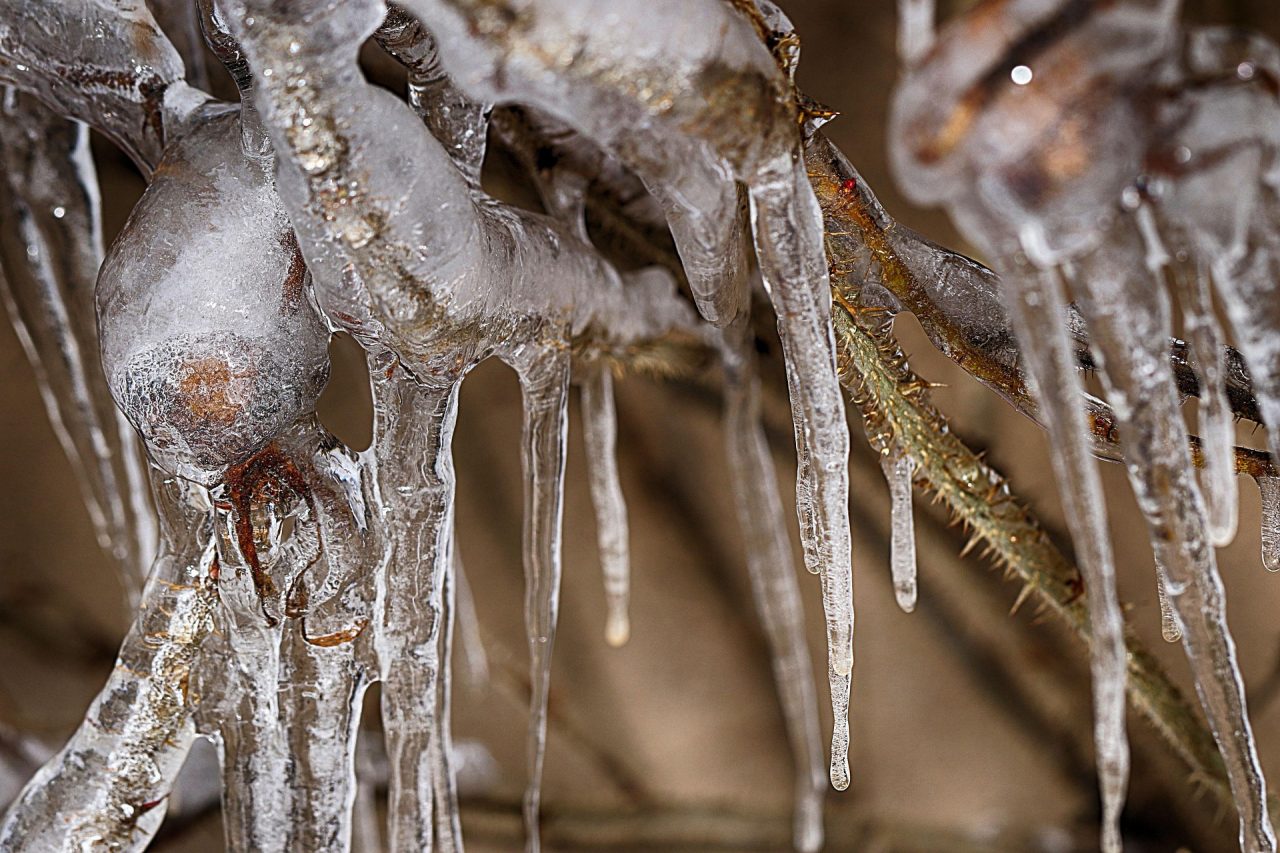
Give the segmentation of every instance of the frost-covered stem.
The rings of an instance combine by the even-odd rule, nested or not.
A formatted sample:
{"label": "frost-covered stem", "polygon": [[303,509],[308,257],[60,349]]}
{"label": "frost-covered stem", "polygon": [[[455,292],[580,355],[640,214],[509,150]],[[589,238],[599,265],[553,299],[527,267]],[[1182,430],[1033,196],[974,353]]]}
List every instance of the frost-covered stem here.
{"label": "frost-covered stem", "polygon": [[606,641],[614,647],[625,645],[630,635],[628,608],[630,580],[629,533],[627,511],[617,466],[617,426],[613,392],[613,375],[606,366],[593,370],[583,381],[581,392],[583,432],[588,456],[589,484],[596,516],[597,532],[606,595]]}
{"label": "frost-covered stem", "polygon": [[202,490],[179,481],[161,481],[156,477],[154,496],[162,524],[162,547],[146,587],[136,621],[123,643],[115,668],[87,714],[84,722],[61,752],[36,774],[11,806],[0,828],[0,848],[15,851],[102,849],[140,849],[157,831],[166,809],[168,794],[195,736],[188,686],[203,642],[211,634],[218,598],[210,576],[215,560],[211,514]]}
{"label": "frost-covered stem", "polygon": [[[858,172],[835,146],[819,132],[806,145],[806,160],[810,178],[825,215],[828,242],[837,274],[866,268],[918,321],[932,344],[957,365],[1026,416],[1039,423],[1037,409],[1021,369],[1022,360],[1000,296],[1000,282],[995,273],[975,261],[934,244],[890,218]],[[1257,421],[1262,417],[1250,383],[1239,378],[1248,374],[1239,351],[1226,349],[1229,406],[1237,416]],[[1093,401],[1095,454],[1109,461],[1121,461],[1123,452],[1109,407],[1099,401]],[[1200,395],[1200,383],[1190,359],[1186,342],[1170,339],[1170,361],[1181,393]],[[1276,473],[1266,452],[1235,447],[1235,471],[1253,476]],[[1079,365],[1093,367],[1082,321],[1073,308],[1072,332]],[[1228,300],[1228,306],[1258,304],[1259,297]],[[1189,437],[1197,466],[1202,464],[1198,438]]]}
{"label": "frost-covered stem", "polygon": [[453,498],[455,481],[451,445],[457,412],[458,384],[422,390],[401,376],[374,372],[376,454],[380,459],[400,460],[400,464],[379,467],[379,486],[393,551],[386,578],[380,582],[375,641],[381,675],[383,726],[391,773],[388,801],[388,849],[396,853],[417,853],[433,849],[434,780],[430,749],[437,730],[442,583],[452,561]]}
{"label": "frost-covered stem", "polygon": [[793,556],[775,471],[761,419],[759,381],[754,368],[754,339],[745,319],[725,329],[725,401],[724,436],[734,488],[735,502],[756,607],[770,648],[774,675],[795,769],[793,844],[798,851],[817,851],[823,844],[823,800],[825,784],[816,695]]}
{"label": "frost-covered stem", "polygon": [[[843,379],[867,420],[870,435],[888,429],[918,464],[918,484],[937,494],[973,533],[973,544],[985,543],[988,554],[1023,580],[1038,600],[1064,619],[1078,637],[1088,642],[1089,620],[1080,574],[1048,537],[1040,523],[1010,491],[1007,482],[951,431],[944,417],[928,402],[927,383],[913,373],[878,315],[853,315],[838,304],[835,315]],[[1232,800],[1224,766],[1212,736],[1184,696],[1135,637],[1126,633],[1128,675],[1127,692],[1130,705],[1141,712],[1220,803],[1230,807]]]}
{"label": "frost-covered stem", "polygon": [[539,849],[538,820],[545,749],[552,651],[558,617],[563,513],[564,471],[567,440],[567,412],[570,358],[568,352],[552,350],[534,354],[517,366],[522,390],[524,414],[521,458],[524,475],[524,503],[523,548],[525,576],[525,620],[530,659],[531,698],[527,740],[528,784],[525,795],[526,851],[536,853]]}
{"label": "frost-covered stem", "polygon": [[109,392],[100,365],[93,290],[103,252],[97,179],[89,149],[88,128],[56,117],[32,97],[9,92],[0,123],[0,158],[4,159],[0,187],[0,296],[37,376],[51,424],[77,474],[85,504],[101,545],[113,558],[132,610],[154,555],[157,534],[134,432],[123,420]]}

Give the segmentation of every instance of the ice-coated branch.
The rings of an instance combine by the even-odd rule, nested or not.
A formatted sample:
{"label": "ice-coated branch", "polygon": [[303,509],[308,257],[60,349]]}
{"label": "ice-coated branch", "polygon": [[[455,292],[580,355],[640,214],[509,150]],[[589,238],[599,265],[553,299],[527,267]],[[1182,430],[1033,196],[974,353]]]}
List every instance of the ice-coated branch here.
{"label": "ice-coated branch", "polygon": [[[519,101],[563,121],[632,169],[662,206],[702,315],[722,325],[732,322],[746,307],[746,233],[751,233],[765,284],[778,316],[792,402],[798,458],[797,502],[807,566],[822,574],[829,640],[829,678],[834,696],[844,696],[852,663],[852,587],[848,505],[848,432],[835,373],[820,213],[804,175],[800,146],[801,111],[787,68],[762,43],[753,17],[717,0],[634,0],[586,6],[551,0],[516,5],[472,0],[415,0],[405,4],[433,29],[445,69],[463,90],[479,102]],[[666,32],[662,42],[634,38],[661,20]],[[750,228],[742,218],[738,181],[746,187]],[[832,782],[842,788],[849,780],[836,773]]]}
{"label": "ice-coated branch", "polygon": [[10,850],[139,849],[157,831],[166,809],[168,794],[195,735],[189,684],[203,644],[214,628],[216,563],[210,508],[202,489],[177,480],[167,480],[152,468],[155,500],[161,523],[161,551],[152,570],[135,623],[123,643],[116,666],[82,724],[62,751],[40,770],[9,809],[0,828],[0,846]]}
{"label": "ice-coated branch", "polygon": [[185,84],[183,63],[142,0],[40,0],[6,0],[0,4],[0,80],[36,95],[57,114],[84,122],[104,133],[123,149],[146,175],[155,168],[174,124],[179,124],[208,97]]}

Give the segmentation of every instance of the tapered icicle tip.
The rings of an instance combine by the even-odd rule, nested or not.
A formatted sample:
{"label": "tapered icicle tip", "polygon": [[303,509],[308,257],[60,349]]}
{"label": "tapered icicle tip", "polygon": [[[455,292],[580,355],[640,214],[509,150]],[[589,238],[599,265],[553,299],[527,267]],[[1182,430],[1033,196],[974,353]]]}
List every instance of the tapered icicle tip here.
{"label": "tapered icicle tip", "polygon": [[629,617],[625,609],[610,610],[607,618],[605,634],[606,643],[611,647],[618,648],[626,645],[630,638],[631,630]]}
{"label": "tapered icicle tip", "polygon": [[824,841],[823,798],[821,791],[811,791],[808,795],[799,797],[795,805],[795,827],[793,843],[798,853],[815,853],[822,849]]}
{"label": "tapered icicle tip", "polygon": [[833,754],[830,769],[830,779],[833,788],[838,791],[843,791],[847,790],[850,784],[850,769],[847,754],[839,757]]}
{"label": "tapered icicle tip", "polygon": [[1262,509],[1261,532],[1261,554],[1264,567],[1271,572],[1280,571],[1280,478],[1269,476],[1263,476],[1255,478],[1260,491]]}
{"label": "tapered icicle tip", "polygon": [[1104,819],[1102,828],[1101,843],[1101,853],[1122,853],[1123,849],[1122,838],[1119,828],[1119,815],[1115,814]]}
{"label": "tapered icicle tip", "polygon": [[916,546],[912,501],[913,460],[895,449],[881,459],[881,465],[889,488],[891,500],[891,567],[895,597],[900,608],[908,614],[914,611],[917,600],[917,569]]}

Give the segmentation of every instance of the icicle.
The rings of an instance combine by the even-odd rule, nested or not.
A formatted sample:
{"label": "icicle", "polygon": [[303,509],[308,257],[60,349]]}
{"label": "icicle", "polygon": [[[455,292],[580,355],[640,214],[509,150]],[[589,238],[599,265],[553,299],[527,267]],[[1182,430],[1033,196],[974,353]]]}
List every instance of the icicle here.
{"label": "icicle", "polygon": [[1198,424],[1204,461],[1201,479],[1206,508],[1209,538],[1214,546],[1225,546],[1235,538],[1238,515],[1238,494],[1235,467],[1235,418],[1226,396],[1226,341],[1213,310],[1208,266],[1200,257],[1188,258],[1185,250],[1176,253],[1171,266],[1172,276],[1181,298],[1187,334],[1194,351],[1200,383]]}
{"label": "icicle", "polygon": [[[460,853],[463,848],[458,792],[451,724],[452,682],[452,652],[457,610],[456,605],[457,583],[455,573],[460,564],[456,559],[443,576],[441,627],[439,638],[439,665],[437,680],[437,729],[433,737],[430,752],[435,800],[435,837],[440,853]],[[455,535],[453,547],[457,549]]]}
{"label": "icicle", "polygon": [[899,58],[907,65],[915,64],[928,50],[934,41],[935,15],[935,0],[898,0],[898,37],[897,41]]}
{"label": "icicle", "polygon": [[1262,508],[1261,521],[1261,552],[1263,565],[1270,572],[1280,571],[1280,478],[1273,476],[1259,476],[1254,479],[1259,487]]}
{"label": "icicle", "polygon": [[355,640],[319,645],[307,640],[302,622],[290,622],[283,655],[284,666],[280,674],[283,725],[287,728],[289,809],[283,813],[288,829],[286,850],[312,851],[349,850],[353,831],[353,802],[357,795],[355,761],[360,712],[368,683],[355,664]]}
{"label": "icicle", "polygon": [[0,291],[14,327],[40,381],[47,412],[80,483],[85,504],[102,547],[111,555],[131,605],[135,604],[155,551],[156,533],[132,428],[123,422],[109,393],[96,355],[98,348],[93,289],[103,254],[97,180],[89,150],[87,128],[58,118],[28,95],[9,98],[0,130],[0,155],[5,160],[0,190],[0,268]]}
{"label": "icicle", "polygon": [[0,827],[0,847],[16,850],[142,849],[157,831],[167,808],[167,796],[195,736],[187,685],[203,643],[213,630],[217,598],[209,579],[215,567],[210,509],[202,490],[183,482],[156,478],[154,496],[163,526],[163,544],[134,625],[123,642],[116,665],[80,727],[61,752],[36,774],[9,808]]}
{"label": "icicle", "polygon": [[915,609],[917,597],[917,578],[916,543],[912,502],[912,487],[914,464],[910,457],[900,452],[892,452],[882,456],[880,462],[890,490],[891,508],[891,564],[895,597],[902,611],[909,613]]}
{"label": "icicle", "polygon": [[232,500],[228,492],[236,487],[221,487],[212,493],[218,521],[219,592],[226,611],[225,625],[221,625],[227,649],[223,706],[218,713],[218,743],[221,749],[224,832],[228,850],[243,853],[259,850],[286,849],[288,827],[285,818],[290,793],[287,780],[289,758],[280,724],[281,637],[279,630],[279,583],[271,581],[268,530],[275,530],[275,506],[259,506],[249,498],[257,485],[249,481],[240,500]]}
{"label": "icicle", "polygon": [[1050,433],[1051,454],[1066,519],[1076,548],[1088,599],[1094,703],[1094,732],[1103,809],[1102,848],[1107,853],[1118,853],[1122,845],[1119,827],[1129,776],[1129,753],[1125,722],[1125,695],[1127,654],[1124,642],[1124,624],[1116,590],[1115,571],[1102,489],[1085,420],[1083,389],[1076,365],[1074,347],[1068,335],[1067,310],[1054,274],[1036,271],[1015,263],[1003,281],[1015,332],[1021,341],[1028,383],[1039,405],[1039,414]]}
{"label": "icicle", "polygon": [[724,358],[726,374],[724,431],[739,523],[742,533],[755,604],[769,644],[774,674],[795,767],[794,845],[799,852],[820,850],[823,842],[823,794],[825,786],[815,687],[804,629],[803,614],[783,506],[778,494],[776,473],[761,423],[759,385],[754,368],[753,338],[745,319],[725,330]]}
{"label": "icicle", "polygon": [[798,167],[788,159],[776,166],[775,182],[751,186],[751,212],[762,275],[776,311],[785,356],[798,455],[797,504],[807,568],[822,575],[823,605],[827,626],[830,682],[835,723],[831,758],[833,786],[842,790],[847,786],[847,709],[853,657],[853,604],[851,538],[848,514],[848,432],[842,395],[835,375],[833,334],[830,323],[830,293],[822,244],[822,218],[801,163]]}
{"label": "icicle", "polygon": [[442,615],[442,585],[451,565],[455,482],[451,446],[456,419],[459,381],[436,388],[416,387],[403,376],[392,357],[372,365],[375,406],[375,451],[378,459],[401,460],[399,464],[379,467],[379,480],[387,527],[394,548],[385,579],[380,580],[375,640],[381,674],[383,727],[391,773],[388,800],[388,849],[394,853],[418,853],[433,850],[435,789],[430,749],[439,731],[439,649]]}
{"label": "icicle", "polygon": [[524,799],[524,817],[526,828],[526,851],[536,853],[540,848],[538,824],[544,756],[552,653],[558,617],[565,454],[567,439],[568,354],[553,350],[531,356],[516,364],[523,393],[524,415],[522,456],[525,484],[524,558],[525,564],[525,618],[530,657],[531,693],[527,748],[529,780]]}
{"label": "icicle", "polygon": [[481,633],[479,617],[461,556],[455,540],[454,549],[454,577],[456,581],[456,594],[457,602],[456,615],[465,665],[464,670],[471,685],[478,687],[487,685],[489,681],[489,664]]}
{"label": "icicle", "polygon": [[1149,273],[1133,259],[1143,257],[1137,230],[1127,217],[1112,225],[1106,246],[1081,259],[1072,283],[1084,313],[1125,443],[1126,461],[1134,491],[1150,527],[1152,545],[1168,575],[1170,599],[1183,632],[1183,644],[1205,712],[1222,754],[1240,819],[1241,846],[1247,851],[1275,851],[1276,843],[1268,812],[1265,783],[1247,713],[1242,679],[1225,614],[1224,590],[1206,530],[1203,504],[1190,459],[1165,344],[1169,333],[1170,309],[1166,292],[1145,278]]}
{"label": "icicle", "polygon": [[611,646],[618,647],[626,643],[630,634],[628,611],[630,574],[627,511],[617,468],[616,433],[617,429],[613,395],[613,378],[608,366],[601,366],[590,373],[583,381],[581,398],[584,435],[587,453],[590,490],[595,511],[602,568],[604,574],[607,610],[606,625],[606,640]]}
{"label": "icicle", "polygon": [[1157,594],[1161,618],[1161,630],[1162,638],[1167,642],[1172,643],[1179,642],[1182,638],[1182,630],[1177,621],[1177,616],[1173,607],[1169,591],[1169,583],[1167,572],[1157,559],[1155,563]]}

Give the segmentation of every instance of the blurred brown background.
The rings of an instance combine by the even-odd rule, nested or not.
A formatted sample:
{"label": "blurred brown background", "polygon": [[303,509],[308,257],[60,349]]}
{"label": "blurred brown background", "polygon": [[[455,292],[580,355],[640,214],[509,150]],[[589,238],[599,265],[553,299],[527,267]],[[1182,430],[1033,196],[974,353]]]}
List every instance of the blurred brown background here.
{"label": "blurred brown background", "polygon": [[[569,459],[563,604],[552,696],[543,824],[547,849],[672,850],[781,850],[789,847],[790,760],[761,629],[752,606],[721,446],[718,397],[701,385],[631,378],[618,384],[622,476],[631,511],[634,582],[631,643],[619,651],[606,647],[600,573],[575,410]],[[827,850],[1089,850],[1097,845],[1088,684],[1081,647],[1030,605],[1008,616],[1018,589],[976,556],[957,558],[964,539],[936,507],[917,505],[922,597],[912,616],[897,610],[889,581],[887,490],[855,416],[853,473],[858,624],[852,724],[853,787],[828,796]],[[109,669],[126,621],[116,583],[94,541],[71,471],[49,428],[28,364],[7,323],[0,332],[0,698],[0,750],[14,750],[8,734],[29,732],[54,748],[72,731]],[[496,764],[466,771],[465,826],[472,851],[520,850],[517,806],[524,781],[523,739],[527,682],[521,615],[519,393],[512,373],[487,364],[464,385],[457,443],[459,543],[475,593],[491,673],[488,684],[472,684],[460,670],[454,720],[458,740],[481,742]],[[943,215],[903,204],[885,168],[884,117],[895,73],[893,4],[887,0],[786,0],[804,42],[801,83],[806,92],[843,113],[828,129],[894,215],[939,242],[963,249]],[[1262,758],[1273,780],[1280,779],[1280,581],[1260,566],[1257,492],[1243,480],[1240,536],[1220,556]],[[931,350],[909,317],[898,328],[920,374],[948,385],[935,396],[961,436],[981,450],[1057,532],[1061,526],[1042,433]],[[1233,849],[1236,818],[1218,813],[1140,720],[1131,719],[1135,764],[1125,827],[1130,850]],[[1121,470],[1105,468],[1122,588],[1133,626],[1189,690],[1181,649],[1161,642],[1150,551]],[[340,346],[323,414],[332,429],[352,442],[368,441],[359,357]],[[1189,19],[1254,26],[1280,38],[1280,13],[1273,0],[1204,0],[1189,4]],[[118,230],[142,186],[122,157],[98,146],[109,239]],[[154,850],[221,850],[219,816],[198,802],[163,833]],[[783,493],[789,502],[794,472],[785,402],[775,380],[768,408]],[[801,576],[815,664],[825,660],[817,580]]]}

